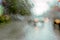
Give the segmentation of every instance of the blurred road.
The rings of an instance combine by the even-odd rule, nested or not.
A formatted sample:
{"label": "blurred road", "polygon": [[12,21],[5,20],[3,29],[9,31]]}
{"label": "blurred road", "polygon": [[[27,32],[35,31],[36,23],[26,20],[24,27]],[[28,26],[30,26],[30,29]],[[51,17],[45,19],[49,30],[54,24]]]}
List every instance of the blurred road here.
{"label": "blurred road", "polygon": [[43,28],[42,25],[40,29],[40,27],[34,27],[32,24],[34,23],[28,23],[26,19],[25,21],[14,21],[8,24],[4,25],[0,25],[0,40],[60,40],[60,38],[59,31],[56,30],[55,32],[52,26],[51,23],[52,22],[44,23],[44,24]]}

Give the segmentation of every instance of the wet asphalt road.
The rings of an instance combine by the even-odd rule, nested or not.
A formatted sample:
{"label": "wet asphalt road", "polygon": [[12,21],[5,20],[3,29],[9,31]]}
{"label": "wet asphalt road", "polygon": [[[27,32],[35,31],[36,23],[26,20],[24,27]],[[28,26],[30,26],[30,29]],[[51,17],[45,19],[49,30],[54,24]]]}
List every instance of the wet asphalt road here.
{"label": "wet asphalt road", "polygon": [[1,29],[0,27],[0,40],[60,40],[60,35],[58,30],[54,31],[53,27],[52,27],[50,22],[46,23],[45,22],[43,27],[41,26],[42,27],[38,26],[40,27],[35,27],[32,25],[33,23],[28,24],[27,21],[14,21],[12,22],[4,25],[0,25]]}

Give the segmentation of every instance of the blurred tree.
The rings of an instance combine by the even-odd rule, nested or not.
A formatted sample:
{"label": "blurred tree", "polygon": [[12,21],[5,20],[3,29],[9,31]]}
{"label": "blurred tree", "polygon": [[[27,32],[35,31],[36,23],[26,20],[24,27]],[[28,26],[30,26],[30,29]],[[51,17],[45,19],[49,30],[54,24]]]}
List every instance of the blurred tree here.
{"label": "blurred tree", "polygon": [[11,13],[15,14],[17,11],[17,4],[16,6],[17,2],[16,4],[17,0],[6,0],[6,1],[8,5],[7,4],[8,8],[10,14]]}
{"label": "blurred tree", "polygon": [[30,12],[31,4],[27,1],[29,0],[6,0],[6,1],[8,4],[9,13],[13,13],[14,14],[18,13],[22,15],[30,15],[32,13]]}

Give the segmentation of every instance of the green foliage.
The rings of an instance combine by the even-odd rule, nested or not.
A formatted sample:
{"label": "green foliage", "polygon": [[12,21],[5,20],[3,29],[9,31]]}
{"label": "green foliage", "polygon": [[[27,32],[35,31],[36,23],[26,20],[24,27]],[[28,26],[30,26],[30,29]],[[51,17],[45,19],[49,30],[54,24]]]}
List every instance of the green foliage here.
{"label": "green foliage", "polygon": [[7,4],[9,12],[10,13],[16,13],[17,11],[17,7],[16,3],[17,5],[17,0],[6,0],[6,1],[8,5]]}
{"label": "green foliage", "polygon": [[22,9],[18,12],[22,15],[30,15],[29,11],[25,8],[20,8]]}
{"label": "green foliage", "polygon": [[30,12],[28,8],[24,2],[22,1],[24,0],[6,0],[8,4],[9,13],[13,13],[14,14],[18,13],[22,15],[30,15]]}
{"label": "green foliage", "polygon": [[4,16],[0,16],[0,23],[5,23],[9,21],[10,21],[10,16],[6,15],[2,15]]}

